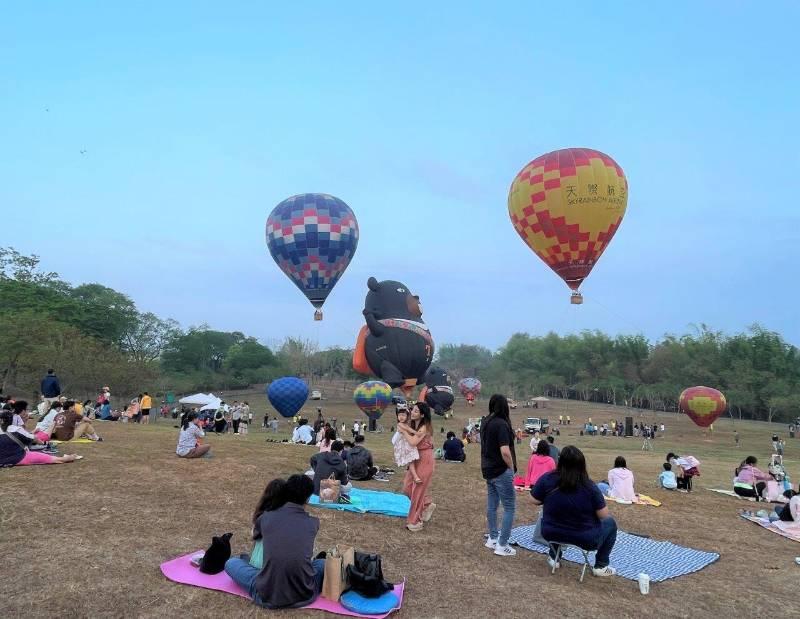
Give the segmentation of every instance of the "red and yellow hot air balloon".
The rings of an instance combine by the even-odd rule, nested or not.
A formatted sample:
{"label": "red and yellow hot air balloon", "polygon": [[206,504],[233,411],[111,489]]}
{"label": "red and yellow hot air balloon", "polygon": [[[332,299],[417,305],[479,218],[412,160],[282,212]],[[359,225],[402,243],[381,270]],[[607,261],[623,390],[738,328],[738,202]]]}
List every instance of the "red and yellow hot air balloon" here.
{"label": "red and yellow hot air balloon", "polygon": [[585,148],[569,148],[551,152],[534,159],[521,170],[512,183],[508,199],[509,215],[516,230],[525,242],[573,291],[571,301],[574,305],[583,303],[578,288],[589,274],[618,229],[627,208],[628,184],[622,168],[610,157],[602,152]]}
{"label": "red and yellow hot air balloon", "polygon": [[680,411],[690,417],[694,423],[701,427],[707,427],[714,423],[725,411],[727,406],[725,396],[718,390],[703,386],[696,386],[685,389],[679,396],[679,407]]}

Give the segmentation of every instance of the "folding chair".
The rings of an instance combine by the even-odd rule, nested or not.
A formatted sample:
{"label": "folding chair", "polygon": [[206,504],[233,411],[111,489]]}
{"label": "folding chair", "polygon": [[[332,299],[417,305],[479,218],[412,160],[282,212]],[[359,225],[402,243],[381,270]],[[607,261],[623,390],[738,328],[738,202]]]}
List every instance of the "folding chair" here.
{"label": "folding chair", "polygon": [[564,547],[572,547],[578,550],[582,555],[584,560],[579,579],[579,582],[583,582],[586,570],[590,566],[589,553],[597,549],[586,549],[581,547],[576,544],[556,541],[548,541],[548,546],[555,556],[554,564],[551,569],[551,574],[555,574],[556,566],[560,561],[562,557]]}

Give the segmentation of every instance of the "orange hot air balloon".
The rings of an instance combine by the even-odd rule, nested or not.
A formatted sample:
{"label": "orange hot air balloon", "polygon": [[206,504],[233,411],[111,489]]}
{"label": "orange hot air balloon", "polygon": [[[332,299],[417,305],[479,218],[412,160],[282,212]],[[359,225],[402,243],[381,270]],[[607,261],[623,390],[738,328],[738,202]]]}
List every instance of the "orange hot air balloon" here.
{"label": "orange hot air balloon", "polygon": [[694,423],[701,427],[707,427],[714,423],[725,411],[727,406],[725,396],[718,390],[703,386],[686,388],[679,396],[679,407],[680,411],[690,417]]}
{"label": "orange hot air balloon", "polygon": [[618,229],[626,210],[628,195],[627,180],[621,167],[610,157],[599,151],[583,148],[569,148],[548,153],[537,158],[524,167],[512,182],[508,199],[509,215],[516,230],[525,242],[573,291],[571,301],[574,305],[583,303],[578,288],[589,274]]}

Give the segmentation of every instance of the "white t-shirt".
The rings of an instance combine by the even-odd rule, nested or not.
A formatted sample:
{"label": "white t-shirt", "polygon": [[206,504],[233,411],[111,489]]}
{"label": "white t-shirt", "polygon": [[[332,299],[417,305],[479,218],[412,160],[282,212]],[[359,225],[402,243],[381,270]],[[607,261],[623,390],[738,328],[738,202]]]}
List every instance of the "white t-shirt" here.
{"label": "white t-shirt", "polygon": [[176,454],[180,456],[185,456],[193,449],[197,446],[197,439],[203,437],[204,433],[202,429],[193,423],[190,423],[186,429],[181,429],[176,451]]}
{"label": "white t-shirt", "polygon": [[297,443],[304,443],[308,444],[312,442],[314,437],[312,428],[309,425],[305,424],[294,430],[292,438],[292,442]]}
{"label": "white t-shirt", "polygon": [[35,431],[39,431],[47,433],[51,433],[53,428],[55,418],[59,411],[52,409],[47,414],[41,421],[39,421],[35,427]]}

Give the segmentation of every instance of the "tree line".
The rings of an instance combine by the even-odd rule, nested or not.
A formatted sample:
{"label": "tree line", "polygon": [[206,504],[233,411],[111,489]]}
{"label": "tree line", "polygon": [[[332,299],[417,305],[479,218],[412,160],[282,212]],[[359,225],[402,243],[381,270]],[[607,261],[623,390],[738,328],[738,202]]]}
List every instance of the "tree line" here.
{"label": "tree line", "polygon": [[[242,333],[217,331],[203,325],[183,329],[176,321],[140,311],[127,295],[96,283],[71,286],[55,273],[41,270],[38,257],[22,255],[12,248],[0,248],[0,387],[34,393],[45,368],[55,367],[70,394],[89,396],[104,384],[113,385],[115,394],[126,397],[146,389],[153,393],[241,389],[285,375],[297,375],[311,380],[364,380],[352,370],[352,350],[343,348],[320,349],[312,340],[290,336],[273,349]],[[484,393],[498,391],[519,399],[542,395],[660,410],[676,410],[678,397],[685,387],[701,384],[717,388],[725,393],[732,416],[765,420],[789,420],[800,415],[800,354],[777,333],[754,324],[746,332],[730,336],[701,324],[687,335],[667,335],[653,343],[641,335],[610,336],[595,330],[563,336],[553,333],[542,336],[516,333],[496,352],[475,344],[440,344],[435,362],[449,372],[453,384],[465,376],[478,376],[484,385]]]}

